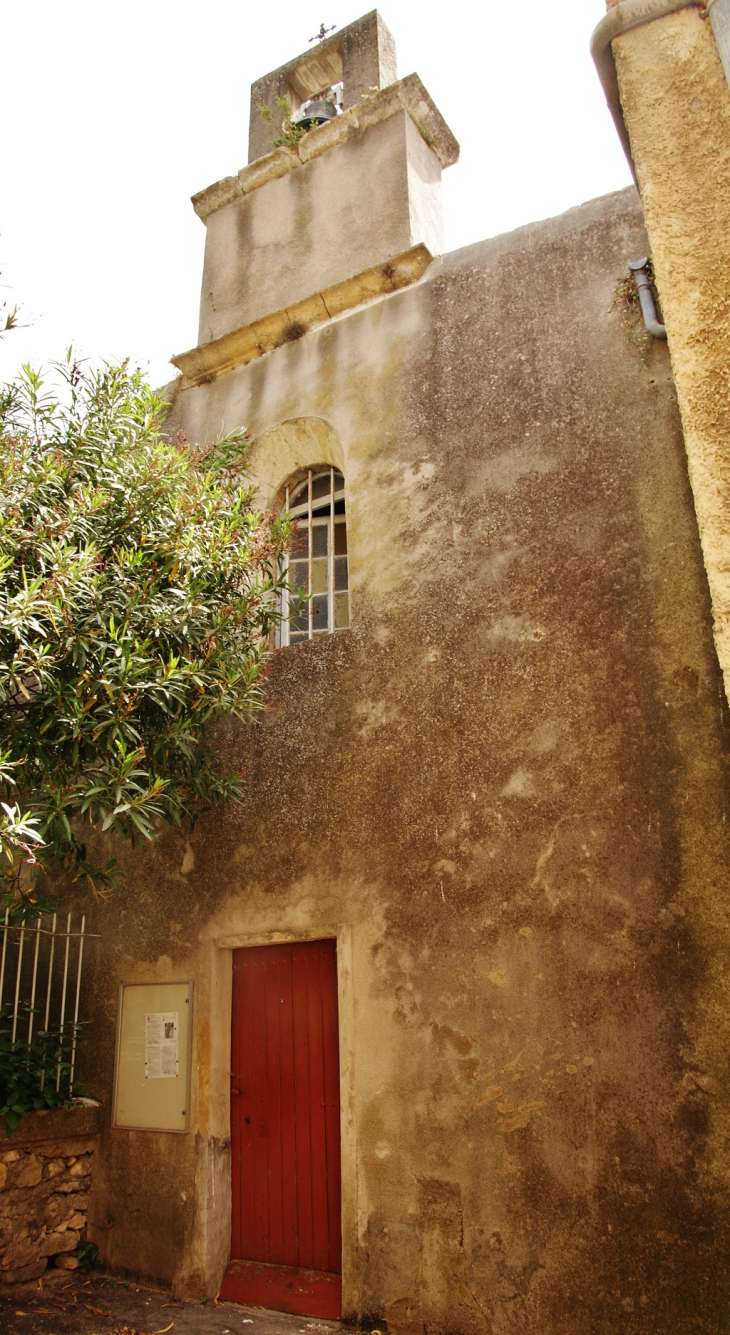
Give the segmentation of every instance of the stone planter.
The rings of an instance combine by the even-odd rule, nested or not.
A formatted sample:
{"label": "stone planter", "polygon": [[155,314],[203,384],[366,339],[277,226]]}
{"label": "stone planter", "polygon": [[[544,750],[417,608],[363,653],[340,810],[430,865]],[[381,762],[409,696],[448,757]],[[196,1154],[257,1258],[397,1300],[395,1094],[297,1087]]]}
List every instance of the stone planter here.
{"label": "stone planter", "polygon": [[98,1143],[101,1108],[80,1106],[45,1110],[23,1115],[13,1135],[6,1138],[4,1123],[0,1118],[0,1283],[11,1284],[36,1278],[42,1275],[51,1259],[62,1268],[76,1268],[78,1261],[71,1255],[86,1236],[88,1200],[94,1154]]}

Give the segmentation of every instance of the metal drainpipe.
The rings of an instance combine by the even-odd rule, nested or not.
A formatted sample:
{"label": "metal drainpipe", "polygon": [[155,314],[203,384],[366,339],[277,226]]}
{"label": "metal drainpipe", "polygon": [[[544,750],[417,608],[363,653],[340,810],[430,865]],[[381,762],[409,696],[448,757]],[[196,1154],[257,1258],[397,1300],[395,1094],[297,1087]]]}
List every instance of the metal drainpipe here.
{"label": "metal drainpipe", "polygon": [[[699,0],[620,0],[619,4],[612,8],[598,24],[591,37],[591,52],[606,98],[613,119],[635,182],[636,178],[628,133],[622,111],[612,43],[616,37],[685,8],[693,8],[707,11]],[[730,0],[711,0],[712,7],[718,11],[718,21],[725,24],[729,61],[730,57]]]}
{"label": "metal drainpipe", "polygon": [[653,294],[647,273],[648,257],[633,262],[629,262],[628,266],[634,277],[638,291],[640,303],[646,329],[655,338],[666,340],[667,336],[666,326],[658,320],[656,307]]}

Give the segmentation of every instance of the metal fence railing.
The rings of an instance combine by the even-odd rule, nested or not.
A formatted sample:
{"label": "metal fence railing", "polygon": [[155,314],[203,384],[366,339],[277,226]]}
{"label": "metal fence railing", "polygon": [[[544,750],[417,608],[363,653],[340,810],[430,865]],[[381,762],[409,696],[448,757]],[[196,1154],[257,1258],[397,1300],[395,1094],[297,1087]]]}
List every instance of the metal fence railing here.
{"label": "metal fence railing", "polygon": [[82,974],[85,942],[92,936],[86,930],[86,915],[81,916],[80,926],[73,930],[72,913],[67,914],[65,930],[60,923],[58,914],[39,914],[36,919],[18,923],[13,921],[7,908],[0,929],[0,1023],[10,1037],[12,1047],[30,1047],[35,1036],[53,1034],[58,1040],[58,1056],[56,1066],[56,1090],[60,1088],[62,1050],[68,1049],[68,1094],[73,1092],[78,1034]]}

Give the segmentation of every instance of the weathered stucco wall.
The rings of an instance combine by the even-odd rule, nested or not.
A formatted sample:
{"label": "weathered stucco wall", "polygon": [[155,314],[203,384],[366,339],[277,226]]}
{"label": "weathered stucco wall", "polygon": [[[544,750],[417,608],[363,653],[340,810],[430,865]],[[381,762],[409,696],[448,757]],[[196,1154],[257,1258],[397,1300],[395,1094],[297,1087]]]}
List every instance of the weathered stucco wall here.
{"label": "weathered stucco wall", "polygon": [[397,108],[389,118],[257,189],[216,210],[208,217],[201,299],[199,343],[205,343],[306,298],[423,242],[434,255],[443,249],[440,195],[441,166],[404,109]]}
{"label": "weathered stucco wall", "polygon": [[728,690],[730,685],[730,403],[728,370],[730,355],[730,95],[711,25],[698,9],[685,9],[618,38],[613,45],[625,118],[629,132],[669,342],[703,550],[712,597],[716,643]]}
{"label": "weathered stucco wall", "polygon": [[192,440],[244,422],[259,440],[251,456],[270,498],[291,468],[327,460],[344,468],[347,496],[353,629],[278,653],[271,682],[276,707],[251,728],[223,732],[225,751],[248,769],[248,804],[205,819],[189,839],[170,829],[145,853],[124,855],[128,887],[94,915],[103,939],[87,979],[96,1022],[84,1060],[87,1084],[110,1108],[118,982],[195,980],[192,1124],[187,1137],[105,1129],[95,1183],[93,1218],[114,1215],[114,1227],[95,1235],[110,1266],[170,1282],[188,1293],[216,1292],[229,1250],[230,949],[267,940],[338,937],[342,1071],[344,1312],[392,1331],[508,1335],[722,1331],[729,1317],[727,1153],[729,1021],[722,984],[727,958],[726,723],[704,575],[666,348],[657,344],[643,363],[609,310],[616,281],[647,244],[633,191],[444,258],[420,284],[379,300],[210,383],[179,394],[173,413]]}

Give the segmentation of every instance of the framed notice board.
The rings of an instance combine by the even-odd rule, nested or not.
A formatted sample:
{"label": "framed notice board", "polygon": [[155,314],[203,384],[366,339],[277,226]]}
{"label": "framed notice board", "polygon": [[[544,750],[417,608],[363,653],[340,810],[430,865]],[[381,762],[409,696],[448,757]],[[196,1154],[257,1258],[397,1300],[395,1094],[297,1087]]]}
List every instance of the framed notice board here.
{"label": "framed notice board", "polygon": [[122,984],[120,991],[117,1039],[113,1126],[121,1128],[177,1132],[187,1132],[189,1116],[192,983]]}

